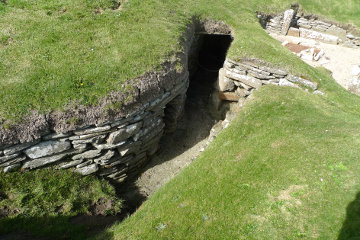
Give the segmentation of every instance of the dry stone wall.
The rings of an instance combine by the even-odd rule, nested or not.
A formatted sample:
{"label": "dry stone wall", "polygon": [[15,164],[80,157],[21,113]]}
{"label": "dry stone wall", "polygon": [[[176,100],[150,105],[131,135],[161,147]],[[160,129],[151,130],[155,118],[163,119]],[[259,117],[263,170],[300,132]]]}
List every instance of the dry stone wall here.
{"label": "dry stone wall", "polygon": [[90,126],[63,134],[57,134],[55,133],[43,136],[42,138],[32,142],[4,147],[0,151],[0,167],[5,172],[14,171],[20,169],[25,170],[36,169],[50,166],[54,166],[59,169],[65,169],[72,168],[77,172],[83,175],[96,174],[120,182],[124,181],[127,177],[137,173],[145,162],[157,151],[159,140],[165,131],[171,131],[175,129],[177,121],[182,112],[186,97],[186,92],[189,85],[189,75],[187,71],[177,82],[178,83],[172,90],[168,91],[139,108],[128,116],[100,126]]}
{"label": "dry stone wall", "polygon": [[273,16],[264,14],[259,14],[258,17],[260,20],[262,25],[267,31],[278,34],[287,35],[298,37],[302,37],[322,41],[327,43],[336,44],[342,44],[349,47],[360,47],[360,34],[355,32],[354,30],[349,30],[342,27],[337,24],[330,22],[322,21],[313,16],[305,16],[297,14],[291,9],[284,12],[284,14],[280,15]]}
{"label": "dry stone wall", "polygon": [[220,121],[211,129],[207,144],[210,144],[223,129],[229,126],[230,122],[233,120],[237,113],[251,96],[253,92],[265,85],[273,85],[297,88],[312,92],[314,94],[324,95],[324,93],[318,90],[317,83],[308,80],[291,74],[283,70],[270,67],[265,63],[256,59],[246,59],[238,61],[234,61],[230,59],[226,59],[222,69],[220,69],[218,80],[215,85],[215,90],[212,96],[212,102],[217,111],[223,112],[224,120]]}

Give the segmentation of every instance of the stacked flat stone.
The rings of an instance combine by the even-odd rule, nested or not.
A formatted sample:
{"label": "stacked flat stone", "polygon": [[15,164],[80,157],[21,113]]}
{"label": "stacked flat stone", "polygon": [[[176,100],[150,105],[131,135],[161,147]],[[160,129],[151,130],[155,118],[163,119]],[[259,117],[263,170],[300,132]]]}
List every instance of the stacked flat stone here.
{"label": "stacked flat stone", "polygon": [[[317,40],[328,43],[335,44],[342,44],[348,47],[360,47],[360,36],[357,36],[349,31],[333,23],[321,21],[311,16],[304,17],[295,15],[293,10],[285,10],[284,14],[279,15],[275,16],[268,16],[264,18],[261,14],[258,18],[265,19],[269,19],[265,25],[266,30],[272,33],[280,34],[306,38]],[[292,20],[289,19],[292,17]]]}
{"label": "stacked flat stone", "polygon": [[[160,139],[168,127],[172,130],[176,128],[176,124],[183,108],[186,97],[185,96],[189,83],[188,73],[186,73],[174,88],[170,91],[166,92],[152,101],[144,105],[124,118],[113,121],[100,126],[90,126],[67,133],[63,134],[58,134],[54,133],[44,136],[34,142],[21,144],[10,146],[0,146],[0,167],[6,172],[14,171],[19,169],[28,170],[54,166],[58,169],[66,169],[71,168],[75,171],[83,175],[96,174],[120,182],[124,181],[127,177],[136,174],[147,161],[157,150]],[[165,111],[167,111],[166,126],[164,120]],[[166,110],[168,104],[172,110]]]}
{"label": "stacked flat stone", "polygon": [[227,59],[224,64],[224,67],[220,70],[217,84],[218,94],[221,100],[236,102],[242,99],[244,99],[250,96],[254,90],[259,88],[263,85],[269,85],[269,84],[281,86],[287,86],[299,88],[308,88],[314,91],[317,90],[317,84],[308,80],[290,74],[285,71],[268,67],[257,63],[254,61],[245,61],[237,62]]}

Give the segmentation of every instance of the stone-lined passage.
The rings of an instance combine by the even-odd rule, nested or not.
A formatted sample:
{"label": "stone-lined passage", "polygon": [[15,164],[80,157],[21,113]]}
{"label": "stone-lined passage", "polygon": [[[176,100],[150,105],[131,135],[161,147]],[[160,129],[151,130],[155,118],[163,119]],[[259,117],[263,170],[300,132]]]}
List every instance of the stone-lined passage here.
{"label": "stone-lined passage", "polygon": [[91,126],[64,134],[58,134],[54,133],[43,137],[33,142],[15,145],[7,147],[0,151],[0,167],[6,172],[14,171],[20,169],[27,170],[53,166],[59,169],[65,169],[72,168],[77,172],[83,175],[95,174],[115,181],[122,182],[129,176],[134,175],[140,170],[142,165],[157,151],[159,141],[166,129],[170,131],[176,128],[176,124],[182,112],[186,97],[186,92],[189,85],[189,74],[186,72],[171,91],[166,92],[154,100],[144,105],[126,117],[100,126]]}

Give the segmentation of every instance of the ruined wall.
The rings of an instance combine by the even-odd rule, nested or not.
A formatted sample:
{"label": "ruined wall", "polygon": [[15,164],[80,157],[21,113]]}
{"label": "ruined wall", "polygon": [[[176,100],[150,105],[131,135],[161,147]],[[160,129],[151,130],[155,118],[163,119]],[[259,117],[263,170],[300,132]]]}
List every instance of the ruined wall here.
{"label": "ruined wall", "polygon": [[[186,93],[189,83],[188,73],[186,72],[171,91],[166,92],[141,107],[128,116],[100,126],[90,126],[63,134],[58,134],[54,133],[44,136],[33,142],[15,145],[3,148],[0,152],[0,167],[4,168],[5,172],[12,171],[20,168],[24,170],[41,168],[53,165],[57,168],[61,169],[74,168],[75,172],[85,175],[94,173],[120,182],[124,180],[128,175],[135,174],[146,160],[156,152],[158,148],[158,143],[165,130],[176,128],[176,123],[182,112],[186,97]],[[171,109],[177,109],[173,112]]]}
{"label": "ruined wall", "polygon": [[290,9],[284,12],[284,14],[280,15],[273,16],[265,14],[259,14],[258,17],[260,20],[263,27],[268,31],[273,33],[313,39],[333,44],[341,44],[348,47],[360,47],[360,36],[359,32],[355,30],[350,28],[346,28],[335,23],[328,21],[323,21],[312,15],[306,16],[294,13],[296,12]]}

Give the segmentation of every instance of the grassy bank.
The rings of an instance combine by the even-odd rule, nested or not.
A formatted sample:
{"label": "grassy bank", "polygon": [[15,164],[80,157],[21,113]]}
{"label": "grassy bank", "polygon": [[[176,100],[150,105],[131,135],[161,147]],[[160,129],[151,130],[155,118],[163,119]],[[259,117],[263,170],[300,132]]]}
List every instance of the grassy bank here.
{"label": "grassy bank", "polygon": [[110,215],[119,213],[121,209],[121,202],[116,196],[114,188],[104,180],[99,180],[93,176],[87,177],[65,171],[47,169],[21,173],[0,174],[0,235],[12,233],[28,234],[36,236],[46,237],[46,239],[83,239],[92,234],[97,226],[91,227],[79,224],[74,224],[69,221],[71,217],[78,215],[92,215],[96,207],[101,208],[98,202],[111,202],[111,207],[104,208],[105,214]]}
{"label": "grassy bank", "polygon": [[124,222],[113,227],[106,232],[106,237],[100,236],[96,239],[342,239],[349,239],[359,235],[360,225],[358,208],[360,184],[359,170],[360,142],[358,127],[360,123],[360,98],[346,92],[324,71],[319,71],[317,76],[321,83],[321,90],[327,92],[325,97],[315,95],[296,89],[267,86],[255,93],[255,97],[244,107],[236,119],[195,162],[153,196],[131,217]]}
{"label": "grassy bank", "polygon": [[[162,1],[158,0],[150,1],[131,0],[122,4],[121,9],[117,8],[116,1],[108,0],[47,1],[43,0],[7,0],[0,2],[0,103],[0,121],[7,125],[17,122],[32,109],[46,112],[56,109],[61,109],[69,103],[75,103],[88,105],[95,104],[103,97],[114,91],[126,91],[123,85],[126,79],[131,79],[148,71],[157,70],[166,59],[175,61],[174,54],[180,50],[180,37],[192,16],[209,17],[218,20],[222,20],[231,26],[234,32],[235,40],[229,52],[229,56],[244,56],[261,58],[295,72],[311,77],[311,72],[303,70],[303,65],[262,30],[256,18],[255,10],[279,12],[290,6],[291,1],[286,0],[260,1],[241,1],[229,0],[225,1],[185,0]],[[354,0],[342,1],[342,5],[335,0],[319,1],[303,0],[299,2],[308,10],[313,10],[330,18],[360,24],[356,14],[360,11],[359,6]]]}

